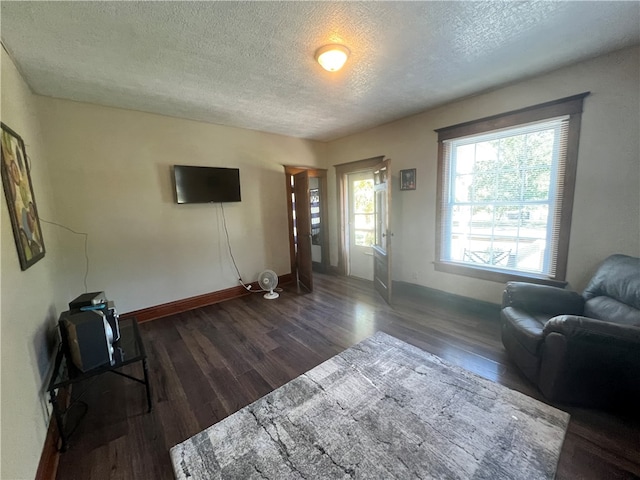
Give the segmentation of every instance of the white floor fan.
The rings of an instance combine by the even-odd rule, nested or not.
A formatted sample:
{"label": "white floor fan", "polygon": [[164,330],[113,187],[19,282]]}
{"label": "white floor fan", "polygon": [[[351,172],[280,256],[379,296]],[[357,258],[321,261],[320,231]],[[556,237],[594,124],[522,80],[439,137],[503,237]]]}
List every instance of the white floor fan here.
{"label": "white floor fan", "polygon": [[265,270],[259,274],[258,279],[258,283],[261,289],[268,292],[264,294],[264,298],[269,300],[278,298],[279,294],[274,291],[278,284],[278,276],[274,271],[270,270]]}

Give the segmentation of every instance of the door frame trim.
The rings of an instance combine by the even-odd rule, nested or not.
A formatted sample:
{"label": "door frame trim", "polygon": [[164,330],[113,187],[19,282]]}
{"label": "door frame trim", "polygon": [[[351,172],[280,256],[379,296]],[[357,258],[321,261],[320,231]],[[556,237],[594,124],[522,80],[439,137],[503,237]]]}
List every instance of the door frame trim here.
{"label": "door frame trim", "polygon": [[346,243],[346,225],[348,200],[347,189],[347,175],[354,173],[371,171],[384,160],[385,155],[382,155],[357,161],[334,165],[336,173],[337,200],[338,210],[338,267],[337,265],[338,274],[345,276],[347,275],[348,257],[349,249]]}

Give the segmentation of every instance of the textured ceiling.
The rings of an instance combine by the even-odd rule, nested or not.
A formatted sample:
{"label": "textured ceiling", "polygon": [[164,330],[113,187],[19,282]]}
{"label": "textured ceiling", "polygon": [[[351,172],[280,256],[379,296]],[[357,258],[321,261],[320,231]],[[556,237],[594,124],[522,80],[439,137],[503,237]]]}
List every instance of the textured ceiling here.
{"label": "textured ceiling", "polygon": [[[541,1],[513,2],[42,2],[0,2],[1,37],[34,93],[324,141],[331,140],[431,108],[449,101],[640,42],[640,2],[563,2]],[[314,60],[314,50],[327,43],[344,43],[352,52],[346,66],[338,73],[325,72]]]}

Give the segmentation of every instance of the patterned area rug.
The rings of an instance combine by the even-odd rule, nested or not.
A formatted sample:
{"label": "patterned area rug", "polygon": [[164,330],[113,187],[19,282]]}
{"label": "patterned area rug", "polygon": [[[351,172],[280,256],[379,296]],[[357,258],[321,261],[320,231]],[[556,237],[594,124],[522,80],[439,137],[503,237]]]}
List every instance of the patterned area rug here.
{"label": "patterned area rug", "polygon": [[239,411],[171,449],[170,453],[176,479],[337,479],[350,478],[373,479],[406,478],[441,479],[550,479],[554,476],[569,418],[568,414],[455,366],[449,365],[439,358],[379,331],[371,337],[339,354]]}

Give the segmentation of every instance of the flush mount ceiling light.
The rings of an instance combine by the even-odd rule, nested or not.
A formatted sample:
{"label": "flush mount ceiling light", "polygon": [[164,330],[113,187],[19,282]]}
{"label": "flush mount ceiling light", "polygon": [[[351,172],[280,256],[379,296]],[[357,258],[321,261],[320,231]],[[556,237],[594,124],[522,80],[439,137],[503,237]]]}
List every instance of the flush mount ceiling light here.
{"label": "flush mount ceiling light", "polygon": [[348,58],[350,51],[345,46],[337,44],[330,44],[319,48],[315,54],[315,58],[322,67],[330,72],[334,72],[340,70]]}

